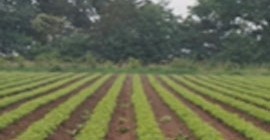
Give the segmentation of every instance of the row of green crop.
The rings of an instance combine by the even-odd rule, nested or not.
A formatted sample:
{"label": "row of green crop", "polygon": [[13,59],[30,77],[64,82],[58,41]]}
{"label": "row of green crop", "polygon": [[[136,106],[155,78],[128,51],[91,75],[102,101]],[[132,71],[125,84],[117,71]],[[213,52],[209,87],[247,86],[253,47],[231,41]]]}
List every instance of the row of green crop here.
{"label": "row of green crop", "polygon": [[32,81],[32,83],[36,81],[41,80],[45,78],[49,78],[48,77],[53,75],[48,74],[44,74],[42,75],[34,75],[20,78],[17,78],[13,80],[9,81],[3,81],[5,82],[0,85],[0,90],[4,90],[9,88],[16,87],[31,83]]}
{"label": "row of green crop", "polygon": [[[254,80],[254,84],[247,82],[249,83],[244,84],[239,81],[235,80],[235,79],[230,77],[226,77],[222,76],[223,77],[218,78],[215,76],[210,76],[209,78],[205,78],[204,76],[204,79],[210,80],[223,83],[225,85],[220,85],[226,87],[231,87],[233,90],[247,93],[253,96],[258,97],[265,99],[266,99],[270,100],[270,95],[268,93],[269,89],[260,88],[262,87],[255,84],[257,83]],[[231,80],[230,82],[228,81]]]}
{"label": "row of green crop", "polygon": [[[225,81],[225,78],[213,79],[212,75],[211,78],[201,76],[198,78],[209,81],[210,83],[211,81],[213,82],[217,85],[221,86],[225,88],[230,88],[232,90],[237,91],[239,92],[248,94],[255,97],[258,97],[263,99],[270,100],[270,97],[269,90],[264,90],[259,87],[254,87],[254,85],[247,84],[244,86],[239,85],[239,82],[234,81],[233,79],[229,79]],[[231,80],[232,81],[228,83],[229,80]]]}
{"label": "row of green crop", "polygon": [[[242,134],[247,138],[253,140],[269,140],[270,138],[270,134],[258,128],[251,123],[244,120],[237,115],[231,113],[226,111],[219,106],[209,102],[202,97],[192,92],[186,88],[176,83],[172,80],[165,76],[160,77],[172,88],[176,91],[184,98],[188,100],[194,104],[202,108],[202,109],[210,114],[228,126],[232,128]],[[196,86],[192,87],[196,89]]]}
{"label": "row of green crop", "polygon": [[25,85],[33,83],[37,81],[41,81],[40,80],[48,78],[54,76],[50,74],[45,74],[43,75],[36,75],[28,77],[26,77],[23,79],[19,80],[19,79],[15,81],[7,82],[5,84],[1,84],[0,87],[0,89],[1,91],[7,89],[11,88]]}
{"label": "row of green crop", "polygon": [[21,75],[34,74],[45,73],[43,72],[28,72],[14,71],[0,71],[0,75],[1,77],[4,76],[17,75]]}
{"label": "row of green crop", "polygon": [[18,77],[15,75],[10,75],[10,77],[5,79],[2,79],[4,83],[1,84],[0,89],[2,90],[6,88],[14,87],[23,85],[29,83],[40,80],[41,79],[52,77],[58,75],[60,75],[60,73],[41,73],[39,74],[28,74],[22,75]]}
{"label": "row of green crop", "polygon": [[149,80],[151,84],[155,90],[168,106],[177,114],[181,121],[182,119],[188,127],[197,138],[201,140],[223,140],[223,138],[219,132],[215,129],[210,126],[205,122],[195,113],[181,102],[165,88],[153,77],[155,76],[149,76]]}
{"label": "row of green crop", "polygon": [[99,102],[97,106],[93,111],[92,115],[91,115],[89,120],[86,122],[85,126],[79,133],[76,137],[75,139],[78,140],[103,140],[105,137],[107,133],[109,128],[109,124],[111,120],[112,116],[117,104],[117,98],[121,92],[126,76],[122,75],[113,85],[111,89],[110,89],[105,97]]}
{"label": "row of green crop", "polygon": [[186,76],[186,79],[203,87],[205,87],[212,90],[217,92],[217,94],[221,94],[226,95],[230,97],[233,97],[246,102],[249,103],[259,106],[266,109],[270,109],[270,102],[267,102],[266,100],[259,98],[258,98],[251,96],[248,94],[235,91],[233,91],[229,88],[224,88],[216,85],[209,81],[205,81],[201,80],[198,79],[193,76]]}
{"label": "row of green crop", "polygon": [[0,98],[1,98],[22,92],[29,91],[34,89],[45,85],[50,83],[54,81],[56,81],[62,78],[63,77],[73,76],[71,75],[73,74],[60,74],[62,75],[53,76],[55,77],[45,78],[40,79],[37,81],[31,82],[31,83],[20,86],[15,87],[6,89],[5,90],[1,90],[0,93]]}
{"label": "row of green crop", "polygon": [[242,85],[253,85],[254,87],[258,87],[264,90],[269,90],[270,88],[270,80],[269,76],[254,76],[256,77],[252,76],[222,76],[222,78],[228,79],[232,79],[232,80],[237,82],[241,84]]}
{"label": "row of green crop", "polygon": [[[210,77],[199,76],[199,78],[215,81],[216,83],[220,83],[224,84],[224,86],[228,87],[228,85],[232,87],[234,88],[232,89],[243,91],[241,92],[246,92],[253,96],[259,97],[265,99],[270,99],[269,93],[270,87],[266,87],[270,84],[268,77],[266,77],[268,80],[263,82],[265,82],[265,84],[259,83],[264,81],[261,81],[266,78],[258,78],[253,77],[253,78],[234,76],[208,76]],[[241,79],[243,80],[240,80]],[[266,95],[267,94],[269,95]]]}
{"label": "row of green crop", "polygon": [[27,79],[28,78],[33,77],[37,74],[19,74],[21,75],[16,74],[12,75],[13,74],[9,74],[5,75],[1,75],[0,80],[0,85],[4,85],[5,84],[14,82],[19,81],[23,79]]}
{"label": "row of green crop", "polygon": [[257,89],[264,91],[268,91],[270,88],[269,83],[270,85],[270,82],[269,77],[261,78],[257,76],[255,77],[239,76],[209,76],[213,79],[217,79],[226,81],[232,84],[236,84],[238,86],[247,87],[249,89],[254,89],[259,90]]}
{"label": "row of green crop", "polygon": [[39,75],[43,73],[34,73],[30,72],[32,73],[18,72],[0,72],[0,81],[4,80],[2,81],[4,81],[8,79],[12,79],[18,77],[16,78],[23,77],[27,77],[35,75]]}
{"label": "row of green crop", "polygon": [[213,99],[217,100],[235,108],[245,112],[267,123],[270,123],[270,112],[264,109],[258,108],[258,107],[236,99],[232,97],[225,96],[217,92],[204,87],[199,86],[193,83],[186,80],[182,77],[174,77],[189,87],[203,95],[205,95]]}
{"label": "row of green crop", "polygon": [[137,127],[136,131],[137,131],[138,140],[165,140],[165,136],[162,133],[155,119],[155,117],[152,111],[152,109],[148,101],[144,91],[140,77],[137,75],[133,77],[133,90],[132,101],[134,105],[135,110]]}
{"label": "row of green crop", "polygon": [[42,106],[50,103],[64,96],[69,94],[73,91],[84,85],[86,82],[91,81],[100,75],[92,75],[94,76],[87,77],[77,82],[76,82],[69,86],[63,89],[58,90],[50,94],[43,97],[38,98],[30,101],[22,105],[16,109],[6,113],[1,116],[0,117],[0,131],[5,128],[9,125],[17,121],[21,118],[23,117]]}
{"label": "row of green crop", "polygon": [[86,74],[79,74],[75,75],[67,77],[66,75],[61,75],[63,76],[59,77],[59,81],[53,81],[53,82],[49,84],[38,88],[30,91],[23,92],[19,94],[13,95],[15,96],[10,96],[0,99],[0,109],[2,109],[10,105],[22,100],[29,99],[36,96],[41,95],[59,87],[68,83],[81,77]]}
{"label": "row of green crop", "polygon": [[71,98],[66,101],[62,104],[50,112],[42,119],[36,122],[32,125],[22,134],[16,139],[20,140],[43,140],[45,139],[55,131],[60,124],[67,120],[72,112],[81,104],[92,95],[107,81],[110,76],[108,75],[103,77],[87,88],[81,91],[77,94]]}
{"label": "row of green crop", "polygon": [[258,81],[259,82],[258,80],[262,78],[257,78],[256,77],[256,81],[254,81],[255,79],[251,79],[247,77],[241,76],[241,78],[237,76],[227,76],[221,75],[223,76],[210,76],[208,77],[212,79],[213,80],[220,81],[230,84],[234,84],[232,85],[236,84],[236,86],[249,89],[250,90],[256,89],[257,88],[261,89],[261,87],[258,87],[260,85],[261,86],[261,82],[259,85]]}

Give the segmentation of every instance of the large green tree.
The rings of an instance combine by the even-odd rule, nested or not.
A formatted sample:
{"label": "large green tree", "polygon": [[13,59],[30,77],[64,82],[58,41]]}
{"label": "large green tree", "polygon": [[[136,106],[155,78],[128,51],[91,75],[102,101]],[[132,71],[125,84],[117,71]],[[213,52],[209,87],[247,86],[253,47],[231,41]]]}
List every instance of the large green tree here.
{"label": "large green tree", "polygon": [[31,19],[35,16],[38,9],[33,5],[31,0],[20,1],[16,0],[1,0],[0,3],[0,53],[6,55],[10,55],[15,52],[24,53],[25,53],[29,50],[29,46],[33,43],[32,37],[33,31],[31,27]]}
{"label": "large green tree", "polygon": [[152,3],[151,1],[141,1],[139,2],[135,0],[117,0],[109,2],[107,6],[99,10],[100,15],[100,19],[96,22],[94,27],[95,31],[95,38],[96,44],[92,50],[102,58],[118,62],[124,61],[131,57],[138,59],[146,63],[157,63],[163,60],[167,60],[173,53],[173,48],[174,42],[177,38],[176,33],[178,30],[178,25],[177,18],[173,16],[171,12],[167,10],[161,5]]}
{"label": "large green tree", "polygon": [[[192,13],[190,17],[186,21],[189,26],[192,33],[190,38],[195,37],[197,41],[196,47],[190,41],[188,46],[193,46],[193,52],[198,56],[204,56],[207,58],[213,58],[216,60],[237,62],[238,63],[267,62],[269,58],[268,54],[270,50],[268,46],[270,42],[269,41],[269,32],[270,34],[269,25],[269,7],[270,1],[264,0],[255,1],[251,0],[199,0],[198,5],[192,8]],[[195,35],[196,32],[199,35]]]}

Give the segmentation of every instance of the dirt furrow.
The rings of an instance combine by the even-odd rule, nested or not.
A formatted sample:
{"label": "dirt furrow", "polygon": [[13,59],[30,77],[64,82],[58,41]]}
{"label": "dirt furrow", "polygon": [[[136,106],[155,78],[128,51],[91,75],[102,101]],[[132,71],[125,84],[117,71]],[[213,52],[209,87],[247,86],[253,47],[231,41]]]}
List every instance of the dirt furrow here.
{"label": "dirt furrow", "polygon": [[52,135],[47,138],[47,140],[73,140],[73,138],[79,131],[88,119],[88,118],[91,114],[93,109],[95,108],[98,103],[106,94],[110,88],[117,77],[118,76],[113,76],[93,95],[78,107],[71,115],[69,119],[62,124],[58,128]]}
{"label": "dirt furrow", "polygon": [[240,117],[247,121],[248,122],[249,122],[253,124],[257,127],[267,132],[270,132],[270,124],[258,119],[250,115],[245,112],[235,108],[229,105],[217,100],[213,99],[212,98],[202,94],[198,92],[191,89],[183,83],[179,82],[181,81],[177,81],[177,80],[172,78],[174,81],[180,84],[181,84],[190,90],[204,98],[206,100],[210,102],[218,105],[224,109],[225,110],[234,114],[236,114]]}
{"label": "dirt furrow", "polygon": [[107,136],[106,135],[106,140],[136,140],[136,125],[135,114],[131,99],[132,95],[132,77],[130,76],[128,76],[123,88],[117,101],[117,106],[112,118]]}
{"label": "dirt furrow", "polygon": [[75,79],[71,81],[70,81],[67,83],[66,83],[63,85],[56,88],[54,88],[48,91],[32,97],[30,98],[24,99],[8,106],[9,107],[5,107],[5,108],[0,110],[0,116],[4,114],[5,113],[9,112],[16,109],[17,108],[28,101],[30,101],[30,100],[45,96],[50,94],[60,89],[67,87],[73,83],[78,81],[84,77],[80,77]]}
{"label": "dirt furrow", "polygon": [[210,114],[202,109],[202,108],[194,104],[190,101],[186,99],[183,97],[163,81],[159,78],[158,79],[164,87],[171,91],[171,93],[188,107],[192,110],[206,122],[211,126],[220,132],[223,136],[225,140],[246,140],[246,138],[244,136],[233,129],[220,121]]}
{"label": "dirt furrow", "polygon": [[185,138],[189,140],[196,140],[196,138],[189,129],[183,121],[177,115],[177,114],[168,107],[152,86],[145,75],[142,78],[143,85],[145,90],[145,92],[152,107],[154,113],[156,117],[157,122],[158,122],[161,129],[165,135],[167,139],[180,139]]}
{"label": "dirt furrow", "polygon": [[90,81],[79,87],[76,90],[72,91],[68,94],[58,99],[57,100],[45,105],[34,111],[22,118],[18,121],[16,123],[12,124],[6,128],[1,131],[0,136],[0,140],[12,140],[23,132],[33,123],[41,119],[49,112],[70,98],[75,95],[82,90],[86,88],[96,81],[96,79],[95,79],[91,81]]}

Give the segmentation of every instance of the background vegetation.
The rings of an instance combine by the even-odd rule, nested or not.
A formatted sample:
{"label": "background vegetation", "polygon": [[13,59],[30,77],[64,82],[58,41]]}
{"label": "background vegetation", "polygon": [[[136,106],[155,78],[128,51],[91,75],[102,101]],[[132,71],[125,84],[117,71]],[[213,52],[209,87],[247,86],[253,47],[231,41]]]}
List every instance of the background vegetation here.
{"label": "background vegetation", "polygon": [[146,72],[150,71],[175,72],[186,72],[190,73],[203,72],[221,72],[228,71],[231,73],[241,73],[244,68],[247,72],[254,71],[265,74],[268,73],[270,56],[269,38],[270,34],[270,11],[270,0],[198,0],[198,4],[191,8],[189,16],[185,18],[174,15],[171,10],[166,8],[166,2],[161,2],[157,4],[149,0],[28,0],[20,1],[18,0],[0,0],[0,67],[3,69],[15,69],[13,68],[43,70],[45,69],[54,71],[70,69],[77,70],[109,70],[137,71]]}

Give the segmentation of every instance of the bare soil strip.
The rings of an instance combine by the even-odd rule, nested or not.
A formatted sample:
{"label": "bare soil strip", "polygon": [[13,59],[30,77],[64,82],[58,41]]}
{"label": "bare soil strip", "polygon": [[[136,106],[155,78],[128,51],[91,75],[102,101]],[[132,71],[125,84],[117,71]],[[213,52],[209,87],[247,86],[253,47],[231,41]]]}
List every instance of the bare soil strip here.
{"label": "bare soil strip", "polygon": [[45,96],[50,94],[60,89],[67,87],[73,83],[78,81],[82,79],[84,77],[80,77],[75,79],[71,81],[70,81],[67,83],[63,85],[56,88],[50,90],[44,93],[42,93],[40,94],[27,99],[24,99],[20,101],[8,106],[8,107],[5,108],[0,110],[0,115],[4,115],[3,114],[11,111],[17,108],[28,101],[30,101],[30,100]]}
{"label": "bare soil strip", "polygon": [[270,124],[268,124],[250,115],[245,112],[235,108],[229,105],[214,99],[212,99],[212,98],[202,94],[189,88],[188,86],[183,83],[180,83],[182,82],[175,80],[177,79],[172,78],[173,80],[179,84],[180,84],[192,91],[192,92],[197,94],[202,97],[206,100],[210,102],[218,105],[224,109],[225,110],[234,114],[236,114],[240,117],[247,121],[248,122],[252,123],[253,124],[257,127],[262,129],[263,130],[267,132],[270,132]]}
{"label": "bare soil strip", "polygon": [[49,112],[70,98],[75,95],[82,90],[86,88],[96,81],[98,79],[95,79],[86,83],[82,86],[78,87],[76,90],[72,91],[68,94],[60,98],[59,99],[48,104],[43,106],[24,117],[22,118],[17,122],[13,124],[1,131],[0,136],[0,140],[11,140],[15,138],[27,129],[30,125],[36,121],[40,120],[42,118]]}
{"label": "bare soil strip", "polygon": [[121,92],[119,97],[118,97],[116,110],[114,112],[110,125],[108,133],[106,137],[106,140],[135,140],[137,139],[136,132],[136,123],[135,114],[131,99],[132,95],[132,77],[130,76],[128,76],[123,88]]}
{"label": "bare soil strip", "polygon": [[148,80],[146,76],[143,76],[142,80],[145,91],[146,94],[154,112],[157,121],[166,138],[174,140],[176,139],[180,139],[185,138],[189,140],[196,140],[196,138],[189,129],[183,121],[177,116],[175,112],[170,109],[164,102],[160,96],[156,92]]}
{"label": "bare soil strip", "polygon": [[59,126],[57,130],[50,136],[49,136],[47,140],[73,140],[73,138],[79,131],[88,119],[88,118],[92,112],[92,111],[96,106],[100,100],[104,97],[110,88],[117,77],[118,76],[113,76],[93,95],[77,108],[71,115],[69,119]]}
{"label": "bare soil strip", "polygon": [[206,122],[211,126],[218,130],[223,136],[225,140],[248,140],[244,136],[228,126],[220,121],[210,114],[205,111],[200,107],[194,104],[188,100],[184,98],[178,93],[163,81],[159,78],[158,78],[162,85],[166,88],[171,91],[171,93],[188,107],[192,110]]}

